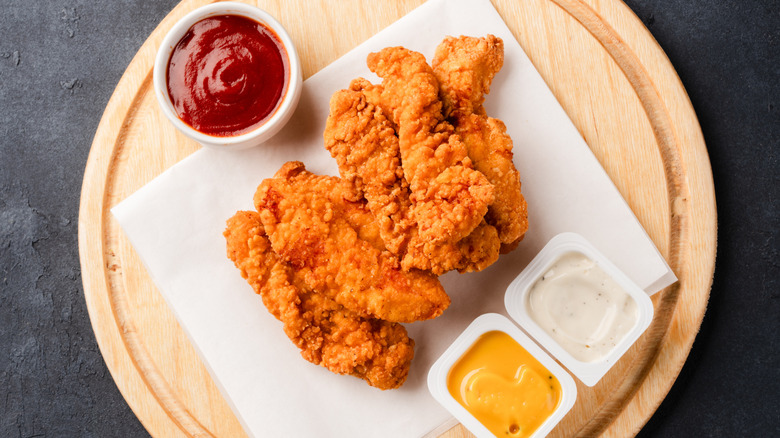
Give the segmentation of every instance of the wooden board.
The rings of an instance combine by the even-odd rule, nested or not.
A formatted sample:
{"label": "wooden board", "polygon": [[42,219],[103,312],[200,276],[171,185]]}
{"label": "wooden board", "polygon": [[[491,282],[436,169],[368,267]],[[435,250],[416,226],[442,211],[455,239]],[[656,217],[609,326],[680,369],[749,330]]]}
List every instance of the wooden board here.
{"label": "wooden board", "polygon": [[[635,434],[648,420],[669,390],[686,359],[705,312],[714,269],[716,242],[716,215],[713,182],[705,144],[693,108],[671,64],[642,23],[627,6],[617,0],[494,0],[495,6],[681,281],[653,297],[656,315],[650,329],[597,386],[590,388],[578,383],[578,399],[574,408],[553,432],[553,436],[623,436]],[[86,302],[101,352],[122,394],[145,427],[155,437],[246,436],[109,210],[110,208],[199,147],[174,130],[161,113],[152,93],[151,74],[155,52],[168,29],[182,16],[208,0],[183,1],[166,17],[143,45],[121,79],[101,121],[90,152],[83,183],[79,221],[79,247]],[[354,1],[324,2],[258,0],[257,5],[274,15],[287,29],[298,48],[306,78],[416,7],[422,1],[372,2]],[[459,425],[442,436],[451,437],[471,435]]]}

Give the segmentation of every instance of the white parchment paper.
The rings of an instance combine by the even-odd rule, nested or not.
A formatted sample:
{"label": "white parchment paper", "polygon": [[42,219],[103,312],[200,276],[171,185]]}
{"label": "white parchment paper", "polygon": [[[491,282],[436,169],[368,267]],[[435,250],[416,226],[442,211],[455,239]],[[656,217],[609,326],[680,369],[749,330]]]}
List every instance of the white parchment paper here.
{"label": "white parchment paper", "polygon": [[[232,153],[202,149],[174,166],[116,206],[112,211],[247,432],[252,436],[392,437],[424,435],[451,419],[449,414],[432,399],[426,387],[427,370],[453,339],[477,316],[488,311],[505,314],[502,295],[511,281],[554,234],[574,230],[587,238],[642,288],[652,294],[677,280],[489,0],[431,0],[305,81],[300,104],[290,123],[271,141],[255,149]],[[438,44],[446,35],[484,35],[492,33],[505,41],[505,65],[495,79],[485,105],[489,115],[503,120],[514,142],[515,163],[521,174],[523,192],[528,202],[530,230],[518,248],[481,273],[468,274],[448,273],[441,278],[453,305],[438,319],[406,325],[416,343],[415,356],[408,380],[400,390],[380,391],[353,377],[337,375],[303,360],[275,320],[226,256],[223,232],[226,220],[239,209],[251,209],[253,193],[262,179],[272,176],[286,160],[301,160],[314,173],[338,175],[336,163],[324,148],[322,138],[331,94],[359,76],[378,82],[364,64],[367,54],[385,47],[401,45],[422,52],[430,61]]]}

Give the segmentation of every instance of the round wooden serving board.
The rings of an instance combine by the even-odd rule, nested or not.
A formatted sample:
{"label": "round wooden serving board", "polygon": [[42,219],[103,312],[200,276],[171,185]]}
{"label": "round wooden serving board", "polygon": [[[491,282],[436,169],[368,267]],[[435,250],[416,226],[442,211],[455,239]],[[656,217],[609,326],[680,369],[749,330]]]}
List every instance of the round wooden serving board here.
{"label": "round wooden serving board", "polygon": [[[670,62],[644,26],[626,5],[617,0],[496,0],[492,2],[681,281],[654,296],[655,317],[651,327],[619,363],[592,389],[578,383],[578,403],[553,432],[554,436],[626,436],[635,434],[647,421],[670,389],[689,353],[706,308],[715,263],[716,217],[713,183],[707,152],[694,110]],[[177,132],[161,113],[152,92],[151,75],[155,53],[166,33],[180,17],[209,0],[182,1],[157,27],[128,67],[107,107],[92,144],[83,183],[79,220],[79,246],[86,301],[101,352],[122,394],[145,427],[154,437],[246,436],[241,427],[109,210],[116,204],[200,147]],[[422,1],[374,2],[356,0],[327,2],[261,0],[256,3],[277,18],[291,34],[302,62],[306,78],[419,5]],[[471,436],[459,425],[442,436]]]}

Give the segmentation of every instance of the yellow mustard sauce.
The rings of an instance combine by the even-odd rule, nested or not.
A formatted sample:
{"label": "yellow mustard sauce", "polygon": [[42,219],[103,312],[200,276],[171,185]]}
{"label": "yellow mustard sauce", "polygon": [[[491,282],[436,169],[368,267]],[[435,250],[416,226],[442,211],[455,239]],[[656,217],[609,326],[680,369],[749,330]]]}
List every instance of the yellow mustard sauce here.
{"label": "yellow mustard sauce", "polygon": [[558,379],[510,336],[502,331],[490,331],[479,337],[475,342],[450,369],[447,380],[448,390],[455,399],[490,431],[498,437],[529,437],[550,417],[560,403],[562,391]]}

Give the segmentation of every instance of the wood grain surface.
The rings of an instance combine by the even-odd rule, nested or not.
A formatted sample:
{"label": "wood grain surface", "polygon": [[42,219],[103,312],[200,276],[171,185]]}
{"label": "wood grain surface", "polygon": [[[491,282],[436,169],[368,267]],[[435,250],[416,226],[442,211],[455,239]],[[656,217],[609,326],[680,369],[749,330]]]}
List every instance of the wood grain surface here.
{"label": "wood grain surface", "polygon": [[[492,2],[681,281],[654,296],[655,317],[650,328],[614,368],[592,389],[578,383],[578,402],[551,436],[630,436],[639,431],[666,395],[688,355],[705,311],[714,269],[716,242],[716,213],[712,176],[705,144],[693,108],[670,62],[638,18],[619,0],[496,0]],[[246,435],[109,210],[113,206],[200,147],[177,132],[160,112],[152,92],[151,75],[155,53],[166,32],[183,15],[209,0],[182,1],[162,22],[143,45],[118,84],[96,132],[85,172],[79,217],[79,246],[84,290],[92,325],[105,361],[122,394],[145,427],[154,437],[237,437]],[[298,48],[305,79],[420,4],[419,0],[391,2],[262,0],[253,2],[276,17],[285,26]],[[459,425],[441,436],[452,437],[472,436]]]}

